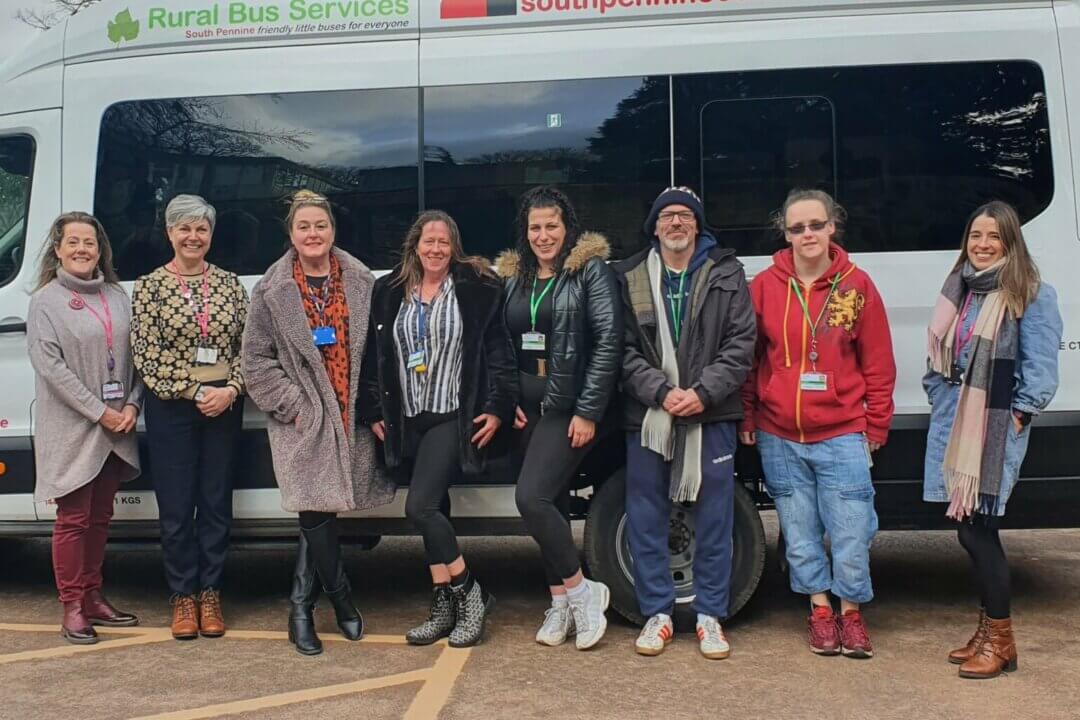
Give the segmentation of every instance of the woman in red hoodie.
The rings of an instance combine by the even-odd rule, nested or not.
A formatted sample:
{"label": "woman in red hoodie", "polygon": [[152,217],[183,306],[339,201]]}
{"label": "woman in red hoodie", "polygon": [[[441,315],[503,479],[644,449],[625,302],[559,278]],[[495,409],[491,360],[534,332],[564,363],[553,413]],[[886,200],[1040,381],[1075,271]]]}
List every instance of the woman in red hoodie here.
{"label": "woman in red hoodie", "polygon": [[[808,627],[810,649],[817,654],[869,658],[874,651],[858,607],[873,598],[868,552],[877,528],[869,455],[885,444],[894,408],[892,397],[896,373],[889,327],[883,302],[869,276],[850,261],[847,254],[836,242],[846,213],[827,193],[814,190],[795,190],[789,195],[776,221],[789,246],[774,254],[772,266],[755,277],[750,288],[759,330],[754,367],[743,391],[745,418],[740,428],[740,441],[759,448],[768,492],[775,502],[784,536],[792,591],[810,596],[811,606]],[[835,617],[828,592],[840,598],[841,614]],[[826,532],[831,540],[832,566],[823,542]]]}

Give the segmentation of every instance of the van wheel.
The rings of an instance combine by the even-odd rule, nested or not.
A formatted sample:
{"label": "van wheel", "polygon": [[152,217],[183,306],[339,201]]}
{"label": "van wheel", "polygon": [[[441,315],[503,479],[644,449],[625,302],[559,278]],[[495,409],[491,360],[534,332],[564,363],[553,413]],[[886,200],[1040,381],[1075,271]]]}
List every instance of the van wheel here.
{"label": "van wheel", "polygon": [[[627,521],[625,510],[625,471],[621,470],[606,481],[593,496],[585,526],[584,545],[586,559],[592,578],[607,584],[611,591],[611,605],[624,618],[639,625],[644,623],[634,592],[632,568],[633,562],[629,548]],[[736,483],[734,497],[733,563],[731,579],[729,618],[735,616],[750,600],[763,574],[766,556],[766,542],[763,524],[750,494],[741,484]],[[669,543],[676,596],[675,623],[680,628],[693,628],[697,617],[691,607],[693,599],[694,518],[691,504],[676,504],[672,507]]]}

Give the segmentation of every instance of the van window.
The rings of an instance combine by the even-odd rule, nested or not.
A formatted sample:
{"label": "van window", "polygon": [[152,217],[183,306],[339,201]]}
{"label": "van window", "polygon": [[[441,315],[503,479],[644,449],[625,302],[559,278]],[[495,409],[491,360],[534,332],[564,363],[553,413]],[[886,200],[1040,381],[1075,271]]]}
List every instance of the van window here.
{"label": "van window", "polygon": [[857,252],[956,250],[968,214],[981,203],[997,198],[1014,204],[1025,223],[1048,207],[1054,193],[1048,113],[1042,72],[1035,63],[1016,61],[836,68],[707,74],[674,78],[676,181],[702,187],[708,222],[717,229],[723,242],[743,255],[767,254],[781,246],[782,240],[767,227],[769,217],[793,187],[814,187],[831,191],[849,212],[845,247]]}
{"label": "van window", "polygon": [[611,243],[614,257],[624,257],[642,246],[641,224],[655,195],[670,183],[669,86],[668,77],[632,77],[626,78],[425,88],[424,93],[424,182],[426,206],[446,210],[459,222],[466,251],[491,257],[514,242],[517,205],[523,191],[540,184],[555,184],[566,192],[574,204],[583,228],[605,232]]}
{"label": "van window", "polygon": [[173,255],[165,237],[164,211],[168,201],[178,193],[198,193],[215,207],[218,216],[208,260],[240,275],[260,274],[281,255],[289,240],[283,223],[289,194],[303,187],[327,195],[335,209],[337,244],[374,268],[387,268],[418,208],[418,95],[416,89],[383,89],[359,91],[188,98],[126,102],[109,107],[102,120],[95,194],[95,213],[109,233],[121,279],[132,279],[167,261]]}
{"label": "van window", "polygon": [[5,285],[16,277],[21,267],[25,246],[26,227],[29,205],[35,146],[33,140],[27,136],[0,137],[0,285]]}

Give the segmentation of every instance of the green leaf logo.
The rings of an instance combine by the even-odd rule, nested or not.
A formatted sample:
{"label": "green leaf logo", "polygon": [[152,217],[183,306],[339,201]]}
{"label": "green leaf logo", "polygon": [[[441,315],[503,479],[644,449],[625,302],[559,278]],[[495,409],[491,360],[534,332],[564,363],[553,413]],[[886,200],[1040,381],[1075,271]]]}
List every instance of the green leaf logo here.
{"label": "green leaf logo", "polygon": [[108,22],[108,26],[107,31],[109,40],[119,47],[120,43],[125,40],[129,42],[135,40],[138,36],[140,28],[140,22],[133,19],[128,9],[125,9],[117,14],[113,21]]}

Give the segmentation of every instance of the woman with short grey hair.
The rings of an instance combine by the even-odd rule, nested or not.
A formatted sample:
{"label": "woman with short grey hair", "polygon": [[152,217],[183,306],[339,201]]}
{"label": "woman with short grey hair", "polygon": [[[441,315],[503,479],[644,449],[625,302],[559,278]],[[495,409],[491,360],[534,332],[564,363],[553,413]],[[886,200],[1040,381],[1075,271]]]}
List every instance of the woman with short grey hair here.
{"label": "woman with short grey hair", "polygon": [[155,493],[158,501],[165,572],[173,603],[172,632],[177,639],[220,636],[226,632],[219,598],[232,521],[233,452],[241,429],[244,382],[239,358],[248,299],[246,291],[236,275],[206,262],[216,219],[215,208],[198,195],[177,195],[165,209],[166,234],[174,252],[172,261],[135,281],[132,305],[131,341],[134,363],[146,386],[145,417]]}

